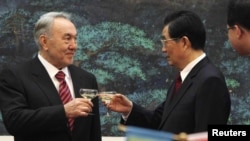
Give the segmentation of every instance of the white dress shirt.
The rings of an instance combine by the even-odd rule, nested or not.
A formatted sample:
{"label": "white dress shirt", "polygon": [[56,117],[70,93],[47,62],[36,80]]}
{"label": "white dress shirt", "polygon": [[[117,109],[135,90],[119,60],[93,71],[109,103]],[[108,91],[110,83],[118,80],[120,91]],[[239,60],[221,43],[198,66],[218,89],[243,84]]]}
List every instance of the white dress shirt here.
{"label": "white dress shirt", "polygon": [[197,58],[188,64],[180,73],[182,82],[184,81],[187,76],[196,64],[200,62],[204,57],[205,59],[206,54],[204,53]]}
{"label": "white dress shirt", "polygon": [[[56,67],[51,64],[40,55],[40,53],[38,53],[38,58],[41,62],[47,71],[49,75],[57,90],[58,92],[59,90],[59,82],[56,78],[55,76],[58,72],[59,71]],[[68,69],[68,67],[64,67],[66,68],[62,68],[61,71],[62,71],[65,73],[65,79],[68,86],[70,90],[70,92],[72,96],[72,98],[75,98],[74,90],[73,88],[73,84],[70,73]]]}

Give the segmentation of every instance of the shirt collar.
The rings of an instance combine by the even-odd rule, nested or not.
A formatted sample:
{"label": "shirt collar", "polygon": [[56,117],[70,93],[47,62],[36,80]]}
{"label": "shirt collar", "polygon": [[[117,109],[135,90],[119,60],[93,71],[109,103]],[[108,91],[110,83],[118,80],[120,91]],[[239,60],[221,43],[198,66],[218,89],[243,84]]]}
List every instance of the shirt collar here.
{"label": "shirt collar", "polygon": [[[38,58],[41,62],[43,66],[44,66],[48,73],[50,77],[50,78],[54,78],[58,71],[61,71],[58,69],[50,63],[39,54],[41,53],[38,53]],[[65,77],[69,77],[69,72],[68,67],[65,67],[60,70],[63,71],[65,73]]]}
{"label": "shirt collar", "polygon": [[180,73],[182,81],[183,83],[184,80],[193,68],[194,66],[204,58],[206,57],[206,54],[204,53],[198,57],[187,65]]}

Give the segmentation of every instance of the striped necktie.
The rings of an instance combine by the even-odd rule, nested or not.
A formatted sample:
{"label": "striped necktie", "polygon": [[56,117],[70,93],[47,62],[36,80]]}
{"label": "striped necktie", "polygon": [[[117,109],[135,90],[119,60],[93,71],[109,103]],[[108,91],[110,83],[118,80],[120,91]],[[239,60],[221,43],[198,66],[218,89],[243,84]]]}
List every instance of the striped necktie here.
{"label": "striped necktie", "polygon": [[[61,100],[63,104],[63,105],[67,103],[72,100],[72,96],[71,96],[69,88],[65,80],[65,74],[61,71],[59,71],[55,76],[59,82],[59,94],[61,98]],[[68,121],[69,127],[72,132],[73,129],[74,119],[69,118]]]}

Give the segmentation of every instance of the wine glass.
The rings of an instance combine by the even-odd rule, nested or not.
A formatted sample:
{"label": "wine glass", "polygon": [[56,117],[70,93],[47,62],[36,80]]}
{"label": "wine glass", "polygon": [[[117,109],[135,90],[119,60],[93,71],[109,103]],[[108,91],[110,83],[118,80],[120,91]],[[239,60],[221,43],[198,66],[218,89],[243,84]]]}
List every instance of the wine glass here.
{"label": "wine glass", "polygon": [[109,105],[111,100],[113,96],[114,93],[115,95],[116,91],[103,91],[98,94],[102,94],[102,96],[100,97],[102,101],[104,101],[107,105],[107,109],[106,116],[110,116],[109,111],[110,111],[108,107],[108,105]]}
{"label": "wine glass", "polygon": [[[79,92],[80,94],[83,98],[91,100],[92,99],[96,97],[98,92],[98,90],[94,89],[90,89],[80,88]],[[95,115],[92,113],[87,113],[90,115]]]}

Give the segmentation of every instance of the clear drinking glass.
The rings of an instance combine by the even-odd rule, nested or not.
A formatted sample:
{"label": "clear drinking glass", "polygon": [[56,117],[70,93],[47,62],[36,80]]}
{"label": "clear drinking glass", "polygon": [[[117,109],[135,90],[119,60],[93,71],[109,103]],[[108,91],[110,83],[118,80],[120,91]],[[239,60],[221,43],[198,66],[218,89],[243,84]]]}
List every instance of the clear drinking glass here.
{"label": "clear drinking glass", "polygon": [[[80,94],[83,98],[91,100],[92,99],[96,97],[98,93],[98,90],[94,89],[89,89],[81,88],[79,91]],[[93,113],[89,113],[89,115],[95,115]]]}
{"label": "clear drinking glass", "polygon": [[107,109],[106,116],[110,116],[110,112],[109,114],[110,111],[108,107],[108,105],[109,105],[112,98],[115,93],[116,95],[116,91],[103,91],[98,94],[102,94],[102,96],[100,97],[103,102],[104,100],[107,105]]}

